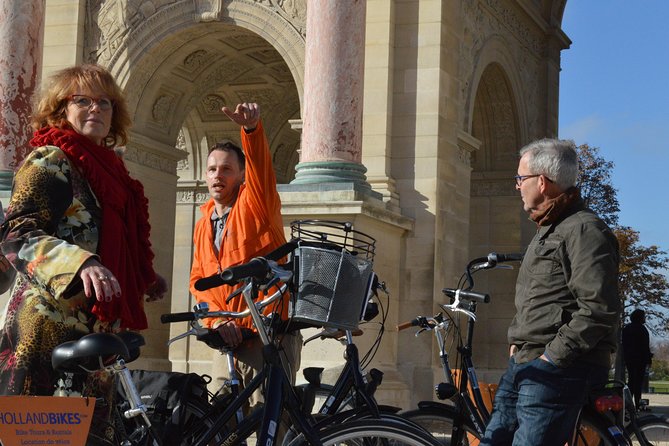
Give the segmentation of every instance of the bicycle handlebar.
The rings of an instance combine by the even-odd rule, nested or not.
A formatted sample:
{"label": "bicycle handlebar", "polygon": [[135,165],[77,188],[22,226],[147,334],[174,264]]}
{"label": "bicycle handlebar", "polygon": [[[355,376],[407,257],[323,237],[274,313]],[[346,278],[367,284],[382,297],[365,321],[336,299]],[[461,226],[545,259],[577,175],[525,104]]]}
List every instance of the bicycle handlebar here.
{"label": "bicycle handlebar", "polygon": [[298,246],[297,241],[291,240],[263,257],[257,257],[246,263],[228,268],[219,273],[197,280],[194,285],[194,288],[199,291],[203,291],[223,285],[233,285],[244,279],[249,277],[262,278],[266,277],[272,266],[271,262],[275,262],[293,252]]}
{"label": "bicycle handlebar", "polygon": [[397,326],[398,331],[400,331],[413,327],[419,326],[423,326],[427,323],[427,319],[423,316],[420,316],[416,318],[399,324]]}
{"label": "bicycle handlebar", "polygon": [[460,300],[464,300],[472,302],[487,303],[491,300],[489,294],[480,293],[468,290],[456,289],[449,288],[445,288],[441,290],[445,295],[454,298],[459,298]]}
{"label": "bicycle handlebar", "polygon": [[[161,315],[161,323],[171,323],[185,321],[194,321],[206,318],[211,318],[216,317],[237,319],[246,317],[250,315],[250,311],[248,308],[245,310],[240,312],[220,311],[210,311],[207,309],[190,312],[171,313]],[[261,309],[272,303],[282,297],[288,286],[283,283],[276,292],[261,301],[255,303],[256,308]]]}
{"label": "bicycle handlebar", "polygon": [[198,319],[195,313],[191,312],[181,312],[175,313],[165,314],[161,315],[161,323],[165,324],[170,323],[186,321],[193,321]]}

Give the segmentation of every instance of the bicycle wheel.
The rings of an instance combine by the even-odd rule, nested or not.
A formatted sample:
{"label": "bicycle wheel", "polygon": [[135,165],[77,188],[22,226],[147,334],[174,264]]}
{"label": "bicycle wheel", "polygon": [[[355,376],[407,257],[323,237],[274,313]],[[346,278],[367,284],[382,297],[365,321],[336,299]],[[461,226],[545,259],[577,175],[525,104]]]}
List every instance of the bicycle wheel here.
{"label": "bicycle wheel", "polygon": [[669,445],[669,423],[664,419],[654,415],[646,415],[638,417],[637,421],[638,428],[642,432],[648,442],[643,444],[634,432],[630,432],[630,436],[632,440],[632,445],[640,445],[649,444],[655,446]]}
{"label": "bicycle wheel", "polygon": [[[453,432],[453,426],[456,413],[455,409],[447,405],[442,407],[423,407],[399,413],[402,416],[417,424],[432,435],[441,445],[448,446],[452,445],[451,437]],[[464,429],[464,434],[462,439],[457,446],[475,446],[479,444],[480,438],[473,427],[469,425],[465,425],[461,427]]]}
{"label": "bicycle wheel", "polygon": [[[193,445],[200,436],[214,425],[215,416],[219,413],[214,407],[202,400],[188,399],[186,402],[184,414],[182,420],[182,427],[180,445]],[[212,443],[219,444],[223,441],[224,436],[219,434],[214,437]],[[174,444],[174,441],[170,442],[166,439],[162,439],[165,444]]]}
{"label": "bicycle wheel", "polygon": [[[384,445],[397,446],[440,446],[440,443],[425,431],[405,424],[384,420],[374,420],[370,419],[353,421],[330,427],[319,434],[323,446],[355,446],[359,445],[370,446]],[[301,436],[291,442],[289,446],[301,446],[307,444]]]}
{"label": "bicycle wheel", "polygon": [[[620,444],[627,444],[623,437],[622,433],[615,438],[608,429],[610,423],[600,416],[587,412],[583,412],[580,419],[575,432],[574,446],[614,446]],[[613,431],[617,434],[617,428],[612,426]],[[616,441],[617,437],[620,441]]]}

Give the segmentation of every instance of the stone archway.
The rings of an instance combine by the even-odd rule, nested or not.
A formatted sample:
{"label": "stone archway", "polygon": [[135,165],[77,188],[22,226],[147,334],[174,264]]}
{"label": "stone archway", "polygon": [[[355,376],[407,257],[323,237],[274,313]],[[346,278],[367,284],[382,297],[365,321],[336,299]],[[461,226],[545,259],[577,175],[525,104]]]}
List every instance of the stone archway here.
{"label": "stone archway", "polygon": [[[519,201],[512,178],[516,171],[517,163],[517,152],[521,144],[518,110],[509,78],[501,65],[497,63],[491,63],[483,69],[474,100],[471,135],[481,142],[479,150],[472,153],[472,168],[470,222],[470,257],[483,256],[490,252],[518,252],[520,245],[520,216]],[[513,314],[513,299],[516,273],[507,271],[494,271],[481,274],[476,278],[476,288],[488,290],[493,296],[491,304],[479,307],[479,341],[474,349],[476,353],[475,364],[491,371],[483,376],[483,381],[496,382],[495,370],[505,368],[506,331]]]}
{"label": "stone archway", "polygon": [[199,218],[198,206],[208,198],[202,180],[202,167],[208,148],[216,141],[225,139],[239,142],[239,128],[228,121],[220,110],[221,105],[233,106],[239,102],[255,101],[260,105],[279,181],[287,183],[293,178],[300,135],[292,129],[289,121],[300,118],[303,75],[305,5],[287,10],[276,2],[260,3],[233,0],[229,2],[135,1],[92,1],[87,5],[85,57],[108,67],[125,91],[134,122],[127,157],[133,175],[143,180],[149,200],[152,224],[152,240],[156,254],[157,269],[171,281],[171,300],[151,307],[151,329],[146,332],[148,348],[144,350],[142,367],[197,371],[210,374],[212,351],[205,346],[181,344],[172,349],[169,365],[165,343],[171,329],[160,324],[158,317],[162,312],[187,311],[193,303],[188,291],[194,222]]}

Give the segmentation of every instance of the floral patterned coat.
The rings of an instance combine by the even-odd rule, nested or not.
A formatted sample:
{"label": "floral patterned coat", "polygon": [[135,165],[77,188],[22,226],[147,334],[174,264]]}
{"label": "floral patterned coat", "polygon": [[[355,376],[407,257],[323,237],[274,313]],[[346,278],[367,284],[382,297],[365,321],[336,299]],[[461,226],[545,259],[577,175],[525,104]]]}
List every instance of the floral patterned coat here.
{"label": "floral patterned coat", "polygon": [[[2,240],[0,248],[17,272],[7,307],[0,319],[0,394],[53,395],[57,379],[51,366],[51,352],[56,345],[92,332],[113,331],[115,324],[101,323],[89,312],[93,302],[84,295],[82,283],[77,274],[83,263],[96,252],[100,230],[101,212],[98,203],[85,178],[69,161],[64,152],[55,146],[38,147],[27,157],[15,176],[12,194],[5,221],[1,227]],[[89,375],[87,385],[80,390],[85,394],[95,394],[99,392]]]}

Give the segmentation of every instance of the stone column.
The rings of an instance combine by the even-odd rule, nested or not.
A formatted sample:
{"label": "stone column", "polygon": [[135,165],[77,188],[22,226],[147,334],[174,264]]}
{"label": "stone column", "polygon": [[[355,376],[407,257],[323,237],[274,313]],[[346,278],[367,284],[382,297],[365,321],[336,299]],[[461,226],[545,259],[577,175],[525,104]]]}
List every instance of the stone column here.
{"label": "stone column", "polygon": [[303,128],[300,163],[296,167],[296,177],[292,184],[334,183],[351,182],[369,188],[365,175],[366,170],[361,162],[364,57],[366,0],[309,0],[307,6]]}
{"label": "stone column", "polygon": [[29,123],[33,95],[38,85],[41,71],[45,0],[0,0],[0,191],[10,191],[14,169],[30,150],[29,141],[32,135]]}

